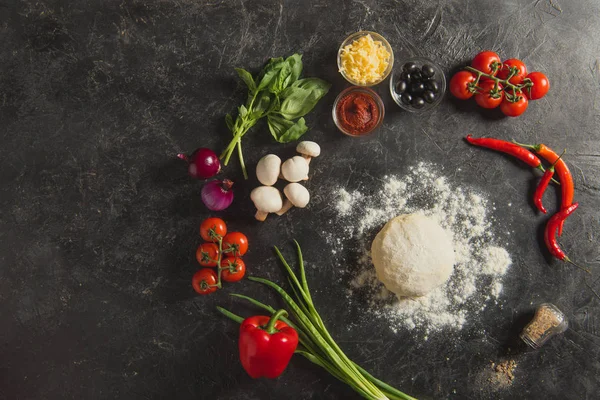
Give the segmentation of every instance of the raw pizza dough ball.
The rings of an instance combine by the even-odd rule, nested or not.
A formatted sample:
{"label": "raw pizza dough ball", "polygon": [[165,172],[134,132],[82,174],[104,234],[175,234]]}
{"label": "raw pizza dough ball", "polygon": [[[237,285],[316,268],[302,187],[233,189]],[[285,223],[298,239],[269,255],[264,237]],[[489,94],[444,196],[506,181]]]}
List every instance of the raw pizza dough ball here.
{"label": "raw pizza dough ball", "polygon": [[451,275],[455,261],[455,256],[451,240],[445,231],[434,219],[421,214],[405,214],[390,220],[376,236],[372,244],[371,251],[372,259],[378,279],[391,291],[400,297],[413,297],[422,296],[444,283]]}

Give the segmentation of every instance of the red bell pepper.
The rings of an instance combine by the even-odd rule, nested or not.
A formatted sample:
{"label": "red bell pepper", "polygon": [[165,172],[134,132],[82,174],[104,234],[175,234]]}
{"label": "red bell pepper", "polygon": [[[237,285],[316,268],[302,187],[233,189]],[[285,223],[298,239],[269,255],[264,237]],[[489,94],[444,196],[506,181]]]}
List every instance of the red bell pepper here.
{"label": "red bell pepper", "polygon": [[278,318],[288,312],[279,309],[272,317],[264,316],[255,316],[245,319],[241,324],[240,328],[239,349],[241,364],[248,374],[255,379],[260,377],[275,378],[282,374],[289,362],[298,344],[298,335],[296,331]]}

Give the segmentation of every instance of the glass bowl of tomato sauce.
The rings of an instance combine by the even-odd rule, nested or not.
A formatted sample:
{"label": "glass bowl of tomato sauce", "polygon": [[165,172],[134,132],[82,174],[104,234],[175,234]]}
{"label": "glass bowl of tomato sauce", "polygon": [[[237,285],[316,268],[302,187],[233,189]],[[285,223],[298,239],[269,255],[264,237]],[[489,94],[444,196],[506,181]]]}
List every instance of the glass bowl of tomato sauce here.
{"label": "glass bowl of tomato sauce", "polygon": [[374,132],[381,124],[384,118],[385,112],[384,103],[378,94],[371,89],[366,87],[352,86],[344,90],[338,95],[333,104],[332,115],[334,122],[339,130],[346,135],[355,137],[368,135]]}

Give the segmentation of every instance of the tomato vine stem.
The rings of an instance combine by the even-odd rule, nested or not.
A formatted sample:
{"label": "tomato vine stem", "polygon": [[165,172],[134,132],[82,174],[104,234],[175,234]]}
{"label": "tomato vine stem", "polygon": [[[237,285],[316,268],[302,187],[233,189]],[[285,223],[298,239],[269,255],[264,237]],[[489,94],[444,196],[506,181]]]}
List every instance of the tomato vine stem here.
{"label": "tomato vine stem", "polygon": [[[518,93],[524,93],[524,89],[534,86],[530,79],[523,84],[516,85],[510,82],[510,79],[517,73],[513,68],[505,79],[500,79],[492,74],[488,74],[470,66],[466,66],[465,69],[478,75],[475,82],[469,85],[469,91],[475,94],[479,88],[478,84],[482,76],[495,82],[494,90],[499,91],[499,84],[502,84],[503,88],[502,90],[506,93],[506,97],[509,102],[515,102],[519,101],[521,97]],[[497,66],[494,66],[494,75],[497,71]],[[512,94],[508,93],[507,89],[511,89]]]}

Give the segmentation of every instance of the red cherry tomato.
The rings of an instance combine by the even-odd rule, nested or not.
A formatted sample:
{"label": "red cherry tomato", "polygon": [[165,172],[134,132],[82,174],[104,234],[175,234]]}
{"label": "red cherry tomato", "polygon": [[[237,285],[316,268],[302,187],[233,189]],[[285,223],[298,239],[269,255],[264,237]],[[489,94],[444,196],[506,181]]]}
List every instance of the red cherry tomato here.
{"label": "red cherry tomato", "polygon": [[201,266],[210,267],[216,267],[218,262],[219,250],[218,246],[214,243],[204,243],[199,246],[196,251],[196,258]]}
{"label": "red cherry tomato", "polygon": [[494,52],[490,51],[483,51],[476,55],[473,59],[471,65],[474,68],[484,73],[491,75],[495,75],[502,65],[501,60],[498,54]]}
{"label": "red cherry tomato", "polygon": [[535,100],[540,99],[546,95],[549,90],[550,86],[549,81],[545,74],[535,71],[537,72],[530,72],[525,78],[530,80],[533,86],[525,88],[525,91],[529,100]]}
{"label": "red cherry tomato", "polygon": [[200,230],[200,234],[203,239],[208,242],[218,242],[219,238],[223,238],[227,232],[227,228],[225,223],[222,219],[213,217],[205,220],[201,223]]}
{"label": "red cherry tomato", "polygon": [[476,78],[474,74],[468,71],[460,71],[453,76],[450,81],[449,86],[450,90],[453,95],[459,99],[466,100],[473,96],[473,92],[470,91],[471,85],[475,82]]}
{"label": "red cherry tomato", "polygon": [[498,87],[495,91],[495,82],[492,80],[488,80],[484,81],[480,81],[479,85],[480,89],[478,93],[474,97],[477,104],[483,108],[490,109],[498,107],[501,103],[503,98],[502,84],[498,83]]}
{"label": "red cherry tomato", "polygon": [[513,102],[509,101],[506,94],[500,105],[500,109],[506,116],[515,117],[521,115],[526,110],[528,106],[528,102],[527,97],[522,93],[518,93],[518,100]]}
{"label": "red cherry tomato", "polygon": [[497,77],[503,80],[507,78],[510,73],[514,70],[516,74],[512,76],[509,82],[515,85],[520,84],[527,75],[527,69],[525,65],[521,60],[517,59],[511,59],[504,61],[502,67],[498,73]]}
{"label": "red cherry tomato", "polygon": [[223,253],[232,256],[243,256],[247,252],[248,248],[248,239],[243,233],[239,232],[230,232],[224,237],[223,242]]}
{"label": "red cherry tomato", "polygon": [[214,292],[217,290],[217,286],[216,286],[218,278],[214,270],[207,268],[205,268],[200,270],[195,273],[192,279],[192,285],[195,291],[199,294],[206,295]]}
{"label": "red cherry tomato", "polygon": [[223,281],[230,282],[236,282],[242,279],[245,274],[246,268],[245,264],[241,258],[233,257],[227,257],[221,260],[221,277]]}

